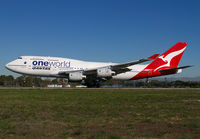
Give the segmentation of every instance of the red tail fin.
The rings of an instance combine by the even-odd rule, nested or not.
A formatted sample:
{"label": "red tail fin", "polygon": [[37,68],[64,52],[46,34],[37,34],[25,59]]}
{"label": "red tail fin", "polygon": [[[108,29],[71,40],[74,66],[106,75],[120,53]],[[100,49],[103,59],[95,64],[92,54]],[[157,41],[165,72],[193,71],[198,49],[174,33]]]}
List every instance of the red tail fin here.
{"label": "red tail fin", "polygon": [[177,68],[177,67],[184,52],[186,48],[187,44],[188,43],[182,42],[180,42],[176,44],[163,54],[155,60],[150,64],[149,63],[148,69],[153,69],[153,71],[161,70],[171,68]]}
{"label": "red tail fin", "polygon": [[[164,75],[173,74],[177,73],[177,67],[184,52],[186,48],[187,44],[188,43],[180,42],[176,44],[163,54],[156,59],[151,63],[142,71],[135,76],[131,78],[131,80],[145,78],[159,76]],[[163,73],[160,71],[164,71],[164,70],[168,72]],[[173,70],[166,70],[168,69],[175,69]]]}

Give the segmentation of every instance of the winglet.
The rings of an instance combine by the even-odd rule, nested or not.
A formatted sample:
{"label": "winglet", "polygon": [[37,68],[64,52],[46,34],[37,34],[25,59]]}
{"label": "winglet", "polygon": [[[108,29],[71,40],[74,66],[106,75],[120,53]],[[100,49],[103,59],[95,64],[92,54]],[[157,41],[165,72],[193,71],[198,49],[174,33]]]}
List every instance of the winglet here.
{"label": "winglet", "polygon": [[155,54],[149,57],[148,58],[149,60],[153,60],[157,58],[160,54]]}

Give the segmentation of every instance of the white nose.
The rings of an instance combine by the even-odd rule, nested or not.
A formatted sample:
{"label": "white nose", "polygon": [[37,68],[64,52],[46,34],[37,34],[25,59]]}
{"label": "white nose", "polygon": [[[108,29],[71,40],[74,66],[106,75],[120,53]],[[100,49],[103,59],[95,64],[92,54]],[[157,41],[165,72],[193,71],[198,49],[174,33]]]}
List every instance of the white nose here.
{"label": "white nose", "polygon": [[13,62],[9,62],[9,63],[4,66],[9,70],[13,70],[13,66],[12,68]]}
{"label": "white nose", "polygon": [[9,69],[9,63],[4,66],[8,69]]}

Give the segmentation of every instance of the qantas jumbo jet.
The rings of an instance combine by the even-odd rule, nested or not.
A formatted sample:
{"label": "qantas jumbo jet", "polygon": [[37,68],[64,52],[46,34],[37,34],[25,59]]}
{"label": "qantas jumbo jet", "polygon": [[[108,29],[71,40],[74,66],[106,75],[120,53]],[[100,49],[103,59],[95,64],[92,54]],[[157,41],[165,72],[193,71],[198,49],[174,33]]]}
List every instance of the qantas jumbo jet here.
{"label": "qantas jumbo jet", "polygon": [[[125,63],[119,64],[115,63],[89,62],[71,59],[65,58],[50,57],[32,56],[22,56],[6,65],[6,68],[14,72],[19,73],[25,75],[31,75],[45,77],[51,77],[66,78],[70,81],[77,81],[90,87],[98,87],[100,82],[112,79],[117,80],[134,80],[138,79],[154,77],[158,76],[174,74],[182,72],[182,69],[187,68],[192,66],[178,67],[179,62],[186,48],[187,44],[183,42],[179,42],[163,54],[162,55],[156,54],[152,56],[147,58]],[[150,64],[140,65],[138,64],[145,62],[150,61],[153,60]]]}

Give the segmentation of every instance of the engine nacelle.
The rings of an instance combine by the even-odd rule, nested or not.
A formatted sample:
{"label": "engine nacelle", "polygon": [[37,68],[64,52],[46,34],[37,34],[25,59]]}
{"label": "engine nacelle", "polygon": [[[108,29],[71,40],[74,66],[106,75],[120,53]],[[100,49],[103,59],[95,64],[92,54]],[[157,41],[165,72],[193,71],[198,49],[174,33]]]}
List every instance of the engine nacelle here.
{"label": "engine nacelle", "polygon": [[85,76],[84,76],[82,72],[71,72],[73,73],[69,73],[69,80],[72,81],[79,81],[83,80],[83,78],[87,77]]}
{"label": "engine nacelle", "polygon": [[116,74],[115,73],[115,72],[110,69],[111,68],[106,67],[104,68],[97,69],[97,76],[100,77],[110,77]]}

